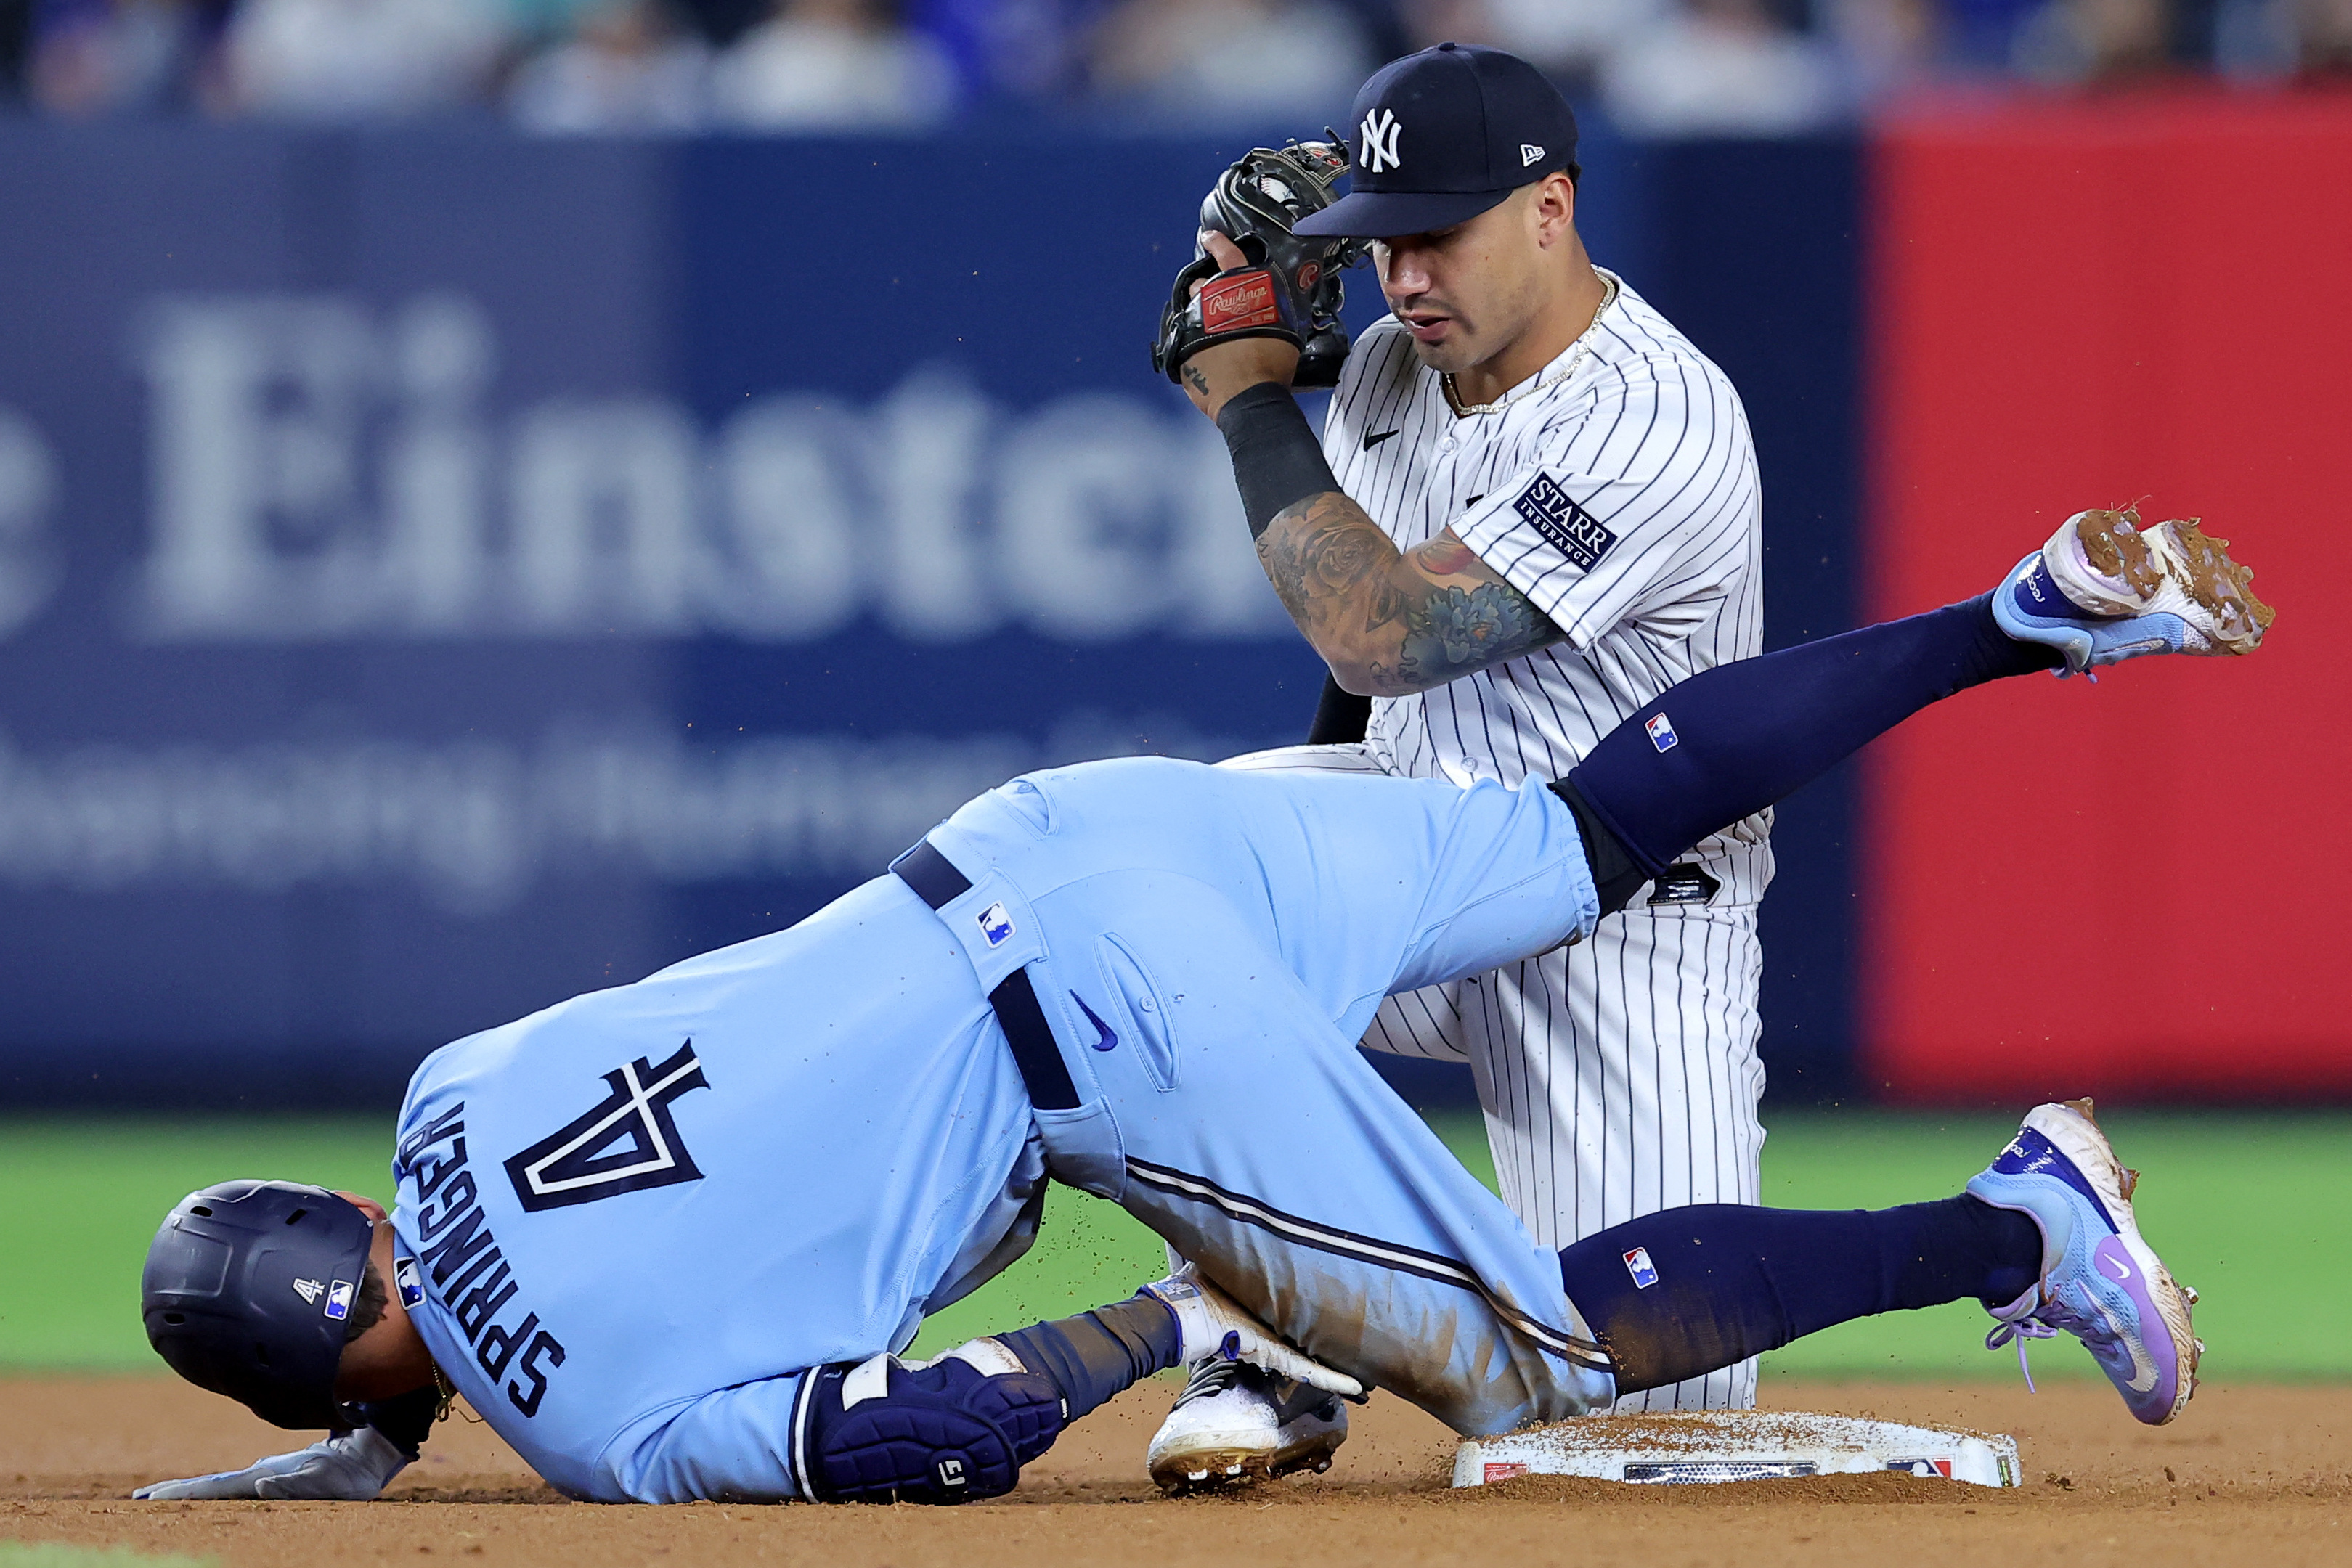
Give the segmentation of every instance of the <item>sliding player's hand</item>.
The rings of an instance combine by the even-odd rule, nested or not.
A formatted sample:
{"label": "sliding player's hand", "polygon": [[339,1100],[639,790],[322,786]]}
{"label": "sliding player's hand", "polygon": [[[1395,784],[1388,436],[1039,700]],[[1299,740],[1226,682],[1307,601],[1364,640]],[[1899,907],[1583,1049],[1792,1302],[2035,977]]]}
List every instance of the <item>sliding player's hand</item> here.
{"label": "sliding player's hand", "polygon": [[264,1458],[241,1470],[160,1482],[136,1490],[131,1496],[142,1500],[371,1500],[409,1463],[409,1458],[397,1446],[370,1427],[334,1436],[296,1452]]}
{"label": "sliding player's hand", "polygon": [[1323,1364],[1289,1346],[1272,1330],[1189,1267],[1177,1275],[1142,1287],[1142,1292],[1161,1301],[1176,1318],[1182,1343],[1180,1363],[1188,1364],[1210,1354],[1245,1363],[1328,1393],[1360,1399],[1366,1390],[1357,1379]]}

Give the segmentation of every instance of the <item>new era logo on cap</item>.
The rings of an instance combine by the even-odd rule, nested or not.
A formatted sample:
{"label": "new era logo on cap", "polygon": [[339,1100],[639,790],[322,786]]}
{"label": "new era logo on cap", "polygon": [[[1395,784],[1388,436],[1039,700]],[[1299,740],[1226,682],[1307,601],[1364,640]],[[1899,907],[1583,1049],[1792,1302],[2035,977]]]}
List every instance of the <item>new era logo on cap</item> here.
{"label": "new era logo on cap", "polygon": [[1528,143],[1521,143],[1519,151],[1522,168],[1534,164],[1544,156],[1545,149],[1538,145]]}

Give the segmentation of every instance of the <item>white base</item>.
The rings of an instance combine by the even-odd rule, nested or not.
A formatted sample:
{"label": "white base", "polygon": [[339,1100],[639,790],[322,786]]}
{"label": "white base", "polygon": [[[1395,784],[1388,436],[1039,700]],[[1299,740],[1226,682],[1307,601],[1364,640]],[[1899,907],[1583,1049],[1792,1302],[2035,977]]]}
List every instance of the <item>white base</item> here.
{"label": "white base", "polygon": [[2021,1485],[2017,1446],[2013,1437],[1935,1429],[1853,1417],[1793,1413],[1745,1411],[1664,1416],[1592,1416],[1530,1428],[1497,1437],[1465,1440],[1458,1450],[1452,1484],[1460,1489],[1524,1475],[1561,1475],[1652,1484],[1712,1482],[1826,1474],[1903,1471],[1996,1487]]}

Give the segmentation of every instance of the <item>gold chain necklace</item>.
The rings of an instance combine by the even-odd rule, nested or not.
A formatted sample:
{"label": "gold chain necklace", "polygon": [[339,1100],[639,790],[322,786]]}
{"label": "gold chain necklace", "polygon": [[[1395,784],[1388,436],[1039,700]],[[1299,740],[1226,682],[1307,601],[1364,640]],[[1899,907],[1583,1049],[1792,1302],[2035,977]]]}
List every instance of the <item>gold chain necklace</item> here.
{"label": "gold chain necklace", "polygon": [[1566,363],[1555,372],[1542,373],[1530,383],[1492,402],[1467,405],[1461,401],[1452,372],[1442,372],[1442,384],[1449,403],[1460,418],[1503,412],[1513,404],[1572,377],[1590,352],[1590,340],[1601,316],[1617,298],[1621,288],[1616,277],[1593,269],[1604,286],[1604,297],[1594,311],[1593,320],[1571,346]]}

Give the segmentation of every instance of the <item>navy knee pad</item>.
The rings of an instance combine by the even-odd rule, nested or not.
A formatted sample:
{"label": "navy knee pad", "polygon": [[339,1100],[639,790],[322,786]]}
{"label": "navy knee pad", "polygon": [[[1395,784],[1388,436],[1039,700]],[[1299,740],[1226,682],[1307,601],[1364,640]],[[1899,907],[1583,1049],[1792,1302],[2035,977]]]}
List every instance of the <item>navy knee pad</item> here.
{"label": "navy knee pad", "polygon": [[804,1479],[821,1501],[951,1503],[1003,1495],[1016,1485],[1021,1467],[1049,1449],[1065,1425],[1060,1392],[1049,1379],[1031,1374],[989,1375],[953,1357],[919,1369],[882,1355],[861,1364],[818,1369],[804,1397]]}

